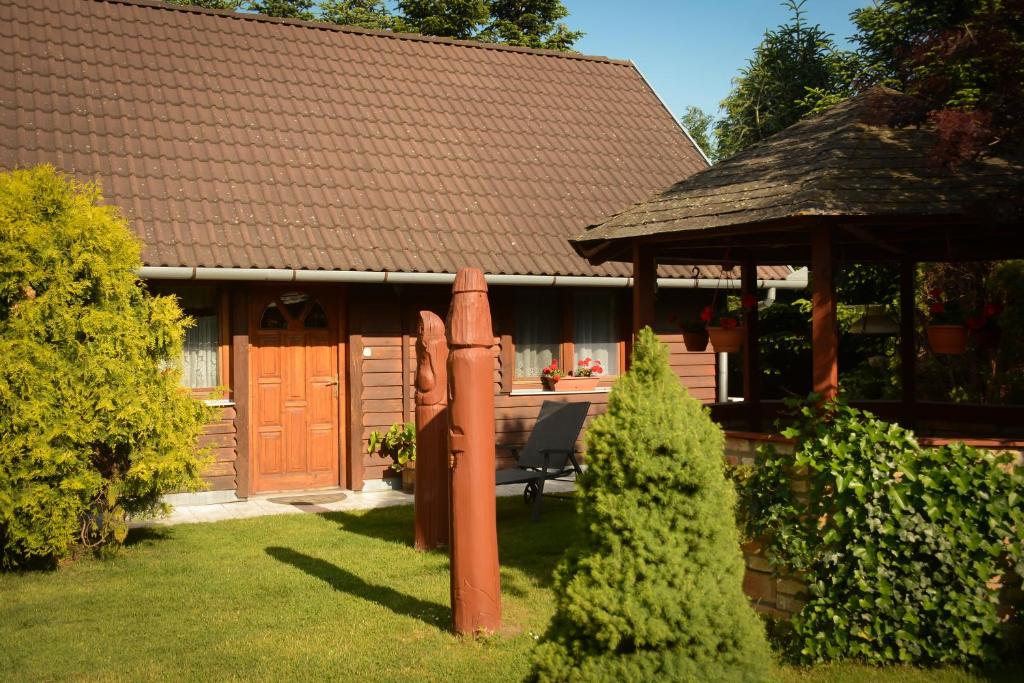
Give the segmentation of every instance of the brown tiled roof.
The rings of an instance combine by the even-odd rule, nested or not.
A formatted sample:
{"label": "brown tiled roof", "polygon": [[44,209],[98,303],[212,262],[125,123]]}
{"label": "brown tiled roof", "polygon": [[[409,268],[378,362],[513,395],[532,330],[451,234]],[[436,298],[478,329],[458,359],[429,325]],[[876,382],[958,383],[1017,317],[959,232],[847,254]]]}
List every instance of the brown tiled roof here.
{"label": "brown tiled roof", "polygon": [[826,217],[846,219],[852,225],[884,225],[888,230],[887,238],[899,243],[900,221],[916,220],[918,225],[942,219],[991,223],[1001,219],[988,213],[1000,201],[982,201],[992,197],[1019,196],[1024,187],[1024,163],[987,154],[979,161],[951,167],[936,162],[937,133],[929,126],[893,127],[893,115],[911,103],[908,97],[890,89],[875,88],[842,103],[813,118],[806,119],[728,159],[684,179],[650,197],[598,223],[572,241],[578,251],[598,261],[630,258],[632,241],[658,241],[670,259],[669,237],[677,236],[680,250],[704,259],[709,252],[695,252],[701,239],[712,249],[719,249],[710,241],[720,239],[736,245],[766,241],[762,248],[773,248],[772,241],[790,244],[779,252],[793,264],[804,258],[793,250],[797,238],[780,238],[776,231],[805,232],[809,218]]}
{"label": "brown tiled roof", "polygon": [[600,58],[380,32],[135,1],[63,0],[3,0],[0,9],[0,168],[48,163],[87,179],[99,179],[109,202],[119,205],[144,243],[146,265],[422,272],[452,272],[466,264],[503,274],[628,275],[623,265],[593,267],[574,253],[567,240],[587,224],[706,164],[632,64]]}

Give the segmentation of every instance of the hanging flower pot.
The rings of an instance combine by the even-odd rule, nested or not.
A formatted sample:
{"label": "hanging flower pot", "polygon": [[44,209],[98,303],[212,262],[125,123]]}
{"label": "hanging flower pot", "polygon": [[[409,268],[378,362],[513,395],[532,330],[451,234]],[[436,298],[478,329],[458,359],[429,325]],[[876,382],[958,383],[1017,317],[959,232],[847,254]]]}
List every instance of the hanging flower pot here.
{"label": "hanging flower pot", "polygon": [[707,329],[703,328],[699,330],[689,330],[683,332],[683,339],[686,350],[690,352],[702,352],[706,350],[709,340],[709,335]]}
{"label": "hanging flower pot", "polygon": [[709,327],[707,331],[713,349],[716,353],[731,352],[739,352],[742,348],[744,337],[744,328],[740,326],[724,327]]}
{"label": "hanging flower pot", "polygon": [[967,327],[964,323],[965,317],[957,301],[946,301],[941,290],[933,289],[928,292],[930,302],[929,307],[930,319],[926,327],[926,334],[929,345],[935,354],[952,355],[961,355],[966,352],[967,336]]}
{"label": "hanging flower pot", "polygon": [[937,354],[950,355],[961,355],[966,352],[967,336],[967,329],[964,325],[944,324],[931,324],[926,327],[927,338],[932,351]]}

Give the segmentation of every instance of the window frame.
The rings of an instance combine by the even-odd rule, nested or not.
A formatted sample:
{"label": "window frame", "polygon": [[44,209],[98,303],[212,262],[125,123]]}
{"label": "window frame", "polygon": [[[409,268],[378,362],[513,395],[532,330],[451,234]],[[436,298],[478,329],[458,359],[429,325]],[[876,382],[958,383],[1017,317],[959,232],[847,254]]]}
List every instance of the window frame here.
{"label": "window frame", "polygon": [[[197,398],[207,398],[218,390],[231,390],[230,323],[230,296],[227,288],[213,283],[197,281],[152,281],[147,284],[151,293],[159,296],[175,295],[185,289],[204,287],[213,291],[213,309],[217,316],[218,341],[217,352],[217,376],[219,385],[210,387],[193,387],[182,384],[182,389],[187,389]],[[182,307],[183,314],[189,315],[189,309]]]}
{"label": "window frame", "polygon": [[[509,372],[502,372],[503,390],[507,392],[514,390],[542,388],[540,377],[519,377],[515,375],[516,323],[516,308],[515,303],[519,290],[513,290],[509,298],[507,334],[501,336],[503,353],[502,364],[503,368],[509,368]],[[558,288],[552,295],[558,297],[562,323],[559,344],[559,366],[565,368],[573,364],[575,349],[574,333],[575,329],[575,313],[574,298],[577,293],[593,292],[590,288]],[[614,327],[617,331],[618,363],[619,374],[602,374],[598,387],[608,387],[626,370],[627,342],[626,326],[630,318],[627,314],[628,299],[622,292],[611,290],[608,296],[614,301],[615,311]]]}

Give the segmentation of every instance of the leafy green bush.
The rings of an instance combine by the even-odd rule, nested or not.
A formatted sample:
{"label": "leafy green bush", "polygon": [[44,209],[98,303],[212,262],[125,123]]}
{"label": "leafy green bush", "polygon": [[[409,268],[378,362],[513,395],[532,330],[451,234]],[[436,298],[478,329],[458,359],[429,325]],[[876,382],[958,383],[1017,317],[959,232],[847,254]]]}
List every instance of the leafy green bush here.
{"label": "leafy green bush", "polygon": [[[999,592],[991,580],[1015,566],[1018,575],[1024,567],[1022,548],[1024,476],[1010,465],[1011,458],[957,444],[935,448],[921,448],[910,431],[837,401],[818,408],[813,402],[799,407],[797,422],[782,433],[798,441],[794,455],[782,455],[769,445],[761,449],[757,468],[741,490],[740,509],[750,535],[764,540],[768,558],[784,572],[803,572],[810,589],[809,601],[793,621],[795,638],[792,654],[804,663],[852,658],[874,663],[977,664],[997,659],[1001,630],[997,612]],[[793,476],[808,478],[808,493],[794,493]]]}
{"label": "leafy green bush", "polygon": [[150,297],[133,272],[140,264],[140,246],[114,208],[103,206],[97,189],[61,176],[49,166],[0,174],[0,365],[0,564],[8,568],[65,558],[77,545],[98,546],[125,538],[127,515],[154,510],[163,492],[199,486],[200,461],[193,449],[208,411],[179,387],[180,373],[167,361],[179,358],[185,321],[173,297]]}
{"label": "leafy green bush", "polygon": [[667,353],[649,327],[639,334],[629,372],[618,381],[609,397],[608,410],[594,420],[586,435],[588,469],[580,480],[577,502],[580,524],[577,540],[555,572],[556,615],[535,654],[533,675],[538,680],[623,681],[764,681],[770,658],[762,626],[742,591],[743,565],[733,513],[735,492],[724,476],[723,436],[703,406],[689,396],[669,367]]}
{"label": "leafy green bush", "polygon": [[416,439],[415,422],[404,423],[396,423],[391,426],[388,431],[382,434],[379,430],[372,431],[368,438],[367,453],[371,455],[376,454],[383,458],[390,458],[392,462],[390,468],[398,473],[407,467],[415,466],[409,464],[415,462],[416,456]]}

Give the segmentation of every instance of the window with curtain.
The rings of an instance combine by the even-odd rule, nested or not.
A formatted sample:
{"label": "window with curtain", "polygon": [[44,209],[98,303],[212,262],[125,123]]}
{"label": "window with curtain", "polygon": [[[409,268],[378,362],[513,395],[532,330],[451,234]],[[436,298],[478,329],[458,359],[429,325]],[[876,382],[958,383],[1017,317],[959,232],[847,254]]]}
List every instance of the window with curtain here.
{"label": "window with curtain", "polygon": [[177,296],[179,304],[185,313],[194,319],[195,324],[186,330],[183,348],[182,365],[182,385],[192,388],[212,388],[220,385],[219,350],[220,339],[218,310],[216,289],[211,287],[181,287],[168,292]]}
{"label": "window with curtain", "polygon": [[574,351],[573,368],[582,360],[588,358],[601,363],[605,375],[619,375],[619,337],[614,294],[602,291],[576,293],[573,298],[573,337]]}
{"label": "window with curtain", "polygon": [[560,298],[556,290],[546,289],[524,290],[517,294],[514,313],[515,317],[514,343],[515,347],[515,377],[520,378],[538,379],[543,368],[559,357],[560,351],[562,316]]}

